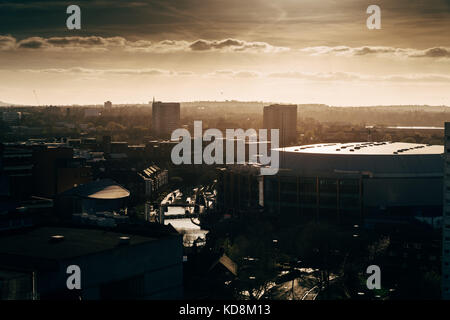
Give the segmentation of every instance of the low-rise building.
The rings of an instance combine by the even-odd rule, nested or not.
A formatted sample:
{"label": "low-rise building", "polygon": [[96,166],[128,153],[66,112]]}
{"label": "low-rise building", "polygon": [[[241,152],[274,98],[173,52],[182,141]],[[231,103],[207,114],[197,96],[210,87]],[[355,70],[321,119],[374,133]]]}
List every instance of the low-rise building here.
{"label": "low-rise building", "polygon": [[149,199],[153,197],[161,188],[168,184],[168,170],[161,170],[157,165],[153,165],[149,167],[138,173],[139,177],[142,179],[143,185],[143,193],[145,198]]}

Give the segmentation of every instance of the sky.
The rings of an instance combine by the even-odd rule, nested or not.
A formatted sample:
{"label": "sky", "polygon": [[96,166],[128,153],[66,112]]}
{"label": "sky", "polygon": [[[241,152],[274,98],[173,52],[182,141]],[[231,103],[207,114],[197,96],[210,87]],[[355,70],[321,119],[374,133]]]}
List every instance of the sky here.
{"label": "sky", "polygon": [[[18,104],[43,105],[100,104],[107,100],[117,103],[147,103],[154,98],[164,101],[233,100],[282,102],[299,104],[318,103],[340,106],[412,104],[417,105],[450,105],[450,0],[170,0],[148,1],[114,0],[54,1],[0,1],[0,101]],[[66,8],[74,3],[81,8],[81,30],[69,30],[66,26]],[[378,5],[381,9],[381,30],[367,29],[368,5]]]}

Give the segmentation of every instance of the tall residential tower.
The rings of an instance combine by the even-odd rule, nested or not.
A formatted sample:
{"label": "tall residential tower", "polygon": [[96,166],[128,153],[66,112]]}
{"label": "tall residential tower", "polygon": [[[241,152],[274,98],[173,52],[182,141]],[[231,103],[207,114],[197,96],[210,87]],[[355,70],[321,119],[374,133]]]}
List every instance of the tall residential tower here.
{"label": "tall residential tower", "polygon": [[166,138],[170,138],[172,132],[180,127],[180,103],[174,103],[152,102],[152,130],[153,134],[157,137]]}
{"label": "tall residential tower", "polygon": [[275,105],[265,106],[263,114],[263,128],[268,129],[279,129],[279,146],[284,147],[297,142],[297,105],[281,105],[277,104]]}

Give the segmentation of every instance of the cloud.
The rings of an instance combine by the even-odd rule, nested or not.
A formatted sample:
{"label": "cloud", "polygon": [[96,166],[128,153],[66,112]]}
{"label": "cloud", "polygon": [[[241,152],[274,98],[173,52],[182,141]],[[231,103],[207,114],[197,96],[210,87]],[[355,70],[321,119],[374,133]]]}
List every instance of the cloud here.
{"label": "cloud", "polygon": [[244,70],[240,71],[226,70],[219,70],[206,74],[206,76],[211,77],[216,77],[237,78],[257,78],[262,76],[262,73],[254,71],[250,71]]}
{"label": "cloud", "polygon": [[273,46],[264,42],[250,42],[236,39],[208,40],[200,39],[192,42],[181,40],[165,40],[157,42],[153,42],[148,40],[141,40],[131,41],[121,37],[80,36],[62,37],[51,37],[47,38],[39,37],[31,37],[18,41],[14,38],[10,36],[0,36],[0,50],[60,50],[99,51],[121,50],[129,52],[150,52],[155,53],[182,52],[205,52],[209,51],[220,52],[272,53],[289,51],[289,48]]}
{"label": "cloud", "polygon": [[271,73],[266,76],[276,78],[289,78],[306,80],[313,81],[345,81],[366,80],[367,77],[360,74],[355,73],[343,72],[320,72],[316,73],[312,72],[303,72],[293,71],[291,72]]}
{"label": "cloud", "polygon": [[71,68],[26,69],[18,70],[21,72],[48,74],[99,76],[107,76],[111,75],[118,76],[153,76],[182,77],[189,76],[213,78],[226,78],[233,79],[237,78],[246,79],[261,79],[265,78],[294,79],[307,82],[334,83],[342,83],[346,82],[361,83],[383,82],[398,83],[423,83],[450,84],[450,75],[442,74],[421,73],[415,74],[396,74],[379,76],[350,72],[304,72],[300,71],[280,72],[265,73],[257,71],[245,70],[218,70],[207,73],[194,73],[190,71],[176,71],[152,68],[136,69],[94,69],[79,67]]}
{"label": "cloud", "polygon": [[0,36],[0,51],[3,50],[9,50],[13,49],[16,45],[16,40],[14,37],[10,36]]}
{"label": "cloud", "polygon": [[350,81],[355,82],[395,82],[414,83],[418,82],[435,83],[450,83],[450,75],[440,74],[429,74],[425,73],[419,74],[403,74],[379,76],[348,72],[299,72],[292,71],[294,72],[274,73],[270,73],[265,76],[273,78],[288,78],[318,82],[346,82]]}
{"label": "cloud", "polygon": [[333,47],[327,46],[318,46],[314,47],[303,48],[298,51],[307,53],[313,56],[325,55],[346,56],[352,57],[357,56],[369,56],[373,55],[397,57],[402,58],[418,58],[422,57],[433,58],[450,58],[450,48],[444,47],[435,47],[422,50],[409,48],[399,48],[383,46],[367,46],[359,47],[337,46]]}
{"label": "cloud", "polygon": [[45,40],[45,39],[38,37],[31,37],[18,42],[17,44],[17,48],[20,49],[39,49],[46,48],[50,47]]}
{"label": "cloud", "polygon": [[230,39],[210,41],[201,39],[190,44],[189,48],[194,51],[208,51],[217,50],[239,52],[264,52],[268,53],[288,51],[291,49],[284,47],[276,47],[264,42],[248,42],[240,40],[234,39]]}
{"label": "cloud", "polygon": [[417,57],[421,57],[440,58],[450,58],[450,48],[436,47],[435,48],[431,48],[426,50],[424,50],[422,54],[418,54]]}
{"label": "cloud", "polygon": [[39,74],[54,74],[87,75],[93,75],[97,76],[106,75],[124,75],[131,76],[135,75],[140,76],[190,76],[194,73],[187,71],[181,71],[179,72],[167,70],[150,68],[136,69],[94,69],[79,67],[73,67],[71,68],[58,68],[36,69],[22,69],[18,71],[23,72]]}
{"label": "cloud", "polygon": [[33,51],[41,50],[54,51],[60,51],[69,50],[77,52],[84,52],[89,51],[96,52],[101,51],[105,52],[114,51],[150,53],[164,54],[165,53],[188,52],[194,53],[199,52],[242,53],[257,53],[264,54],[288,52],[298,52],[312,56],[330,55],[347,57],[378,56],[402,58],[419,58],[442,59],[450,58],[450,47],[435,47],[424,49],[400,48],[385,46],[364,46],[360,47],[338,46],[320,46],[308,47],[296,50],[287,47],[275,46],[265,42],[246,41],[237,39],[208,40],[200,39],[194,41],[178,40],[165,40],[154,42],[147,40],[136,40],[132,41],[122,37],[81,36],[61,37],[30,37],[19,41],[10,35],[0,36],[0,51],[18,51],[22,50]]}

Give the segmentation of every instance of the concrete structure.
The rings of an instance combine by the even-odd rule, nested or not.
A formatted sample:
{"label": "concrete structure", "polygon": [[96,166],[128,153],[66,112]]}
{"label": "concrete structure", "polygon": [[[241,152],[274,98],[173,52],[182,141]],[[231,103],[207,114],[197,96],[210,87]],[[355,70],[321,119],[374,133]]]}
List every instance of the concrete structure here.
{"label": "concrete structure", "polygon": [[[39,299],[79,299],[86,300],[109,299],[180,299],[182,295],[182,259],[183,255],[182,238],[173,228],[154,224],[143,227],[125,226],[108,231],[94,228],[69,228],[51,227],[39,228],[16,234],[1,237],[0,258],[0,269],[9,271],[7,275],[8,281],[12,279],[33,279],[33,289],[28,286],[16,293],[10,290],[2,292],[2,296],[13,298],[25,298],[33,296]],[[81,273],[81,289],[68,290],[66,283],[68,278],[67,268],[72,265],[79,266]]]}
{"label": "concrete structure", "polygon": [[445,142],[444,165],[444,175],[443,198],[443,226],[442,253],[442,298],[446,300],[450,300],[450,122],[445,122]]}
{"label": "concrete structure", "polygon": [[152,126],[153,134],[157,137],[170,138],[172,132],[180,127],[180,103],[173,103],[153,102],[152,107]]}
{"label": "concrete structure", "polygon": [[[279,146],[282,147],[290,145],[297,142],[297,105],[280,105],[276,104],[276,105],[265,106],[263,112],[263,128],[270,129],[279,129]],[[270,131],[269,134],[270,137]]]}

